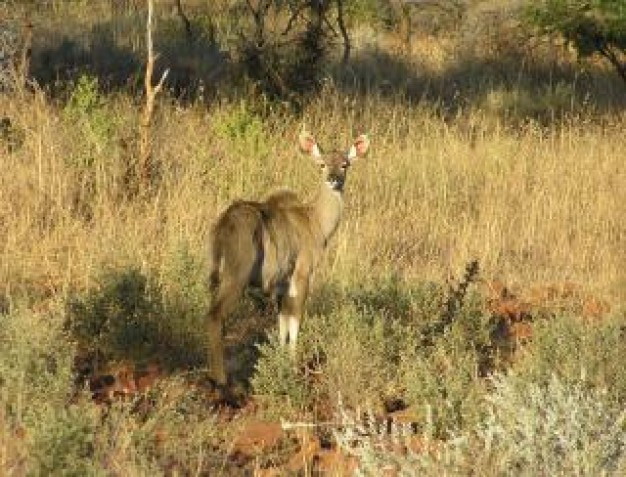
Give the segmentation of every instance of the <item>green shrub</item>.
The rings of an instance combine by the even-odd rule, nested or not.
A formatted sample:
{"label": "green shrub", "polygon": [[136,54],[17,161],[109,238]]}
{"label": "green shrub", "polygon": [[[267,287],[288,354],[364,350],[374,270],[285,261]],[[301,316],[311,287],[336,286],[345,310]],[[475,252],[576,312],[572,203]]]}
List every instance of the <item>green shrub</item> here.
{"label": "green shrub", "polygon": [[[241,151],[243,147],[253,147],[257,155],[264,155],[266,141],[263,123],[260,117],[252,110],[250,106],[245,100],[241,100],[238,105],[215,118],[213,126],[218,137],[232,142],[232,146]],[[261,151],[255,150],[261,146]]]}
{"label": "green shrub", "polygon": [[206,256],[195,253],[187,242],[177,242],[165,258],[159,280],[162,300],[164,311],[179,332],[189,336],[197,333],[199,329],[204,329],[204,317],[209,307],[210,297],[207,285],[207,271]]}
{"label": "green shrub", "polygon": [[[491,366],[491,323],[488,316],[483,313],[481,304],[475,297],[464,303],[454,313],[448,327],[440,329],[438,322],[428,323],[417,333],[412,341],[407,340],[407,345],[402,354],[401,365],[402,383],[405,388],[407,403],[419,410],[431,409],[435,435],[442,436],[475,422],[480,418],[481,408],[480,401],[484,394],[483,375]],[[424,420],[427,416],[419,416]],[[433,336],[433,330],[438,331]]]}
{"label": "green shrub", "polygon": [[530,381],[546,384],[551,380],[553,375],[565,383],[584,383],[589,388],[599,390],[605,389],[623,403],[626,402],[626,369],[623,365],[623,360],[626,355],[626,341],[624,337],[624,318],[617,316],[606,319],[600,323],[590,323],[576,317],[564,316],[536,322],[533,328],[533,340],[524,351],[515,366],[516,372]]}
{"label": "green shrub", "polygon": [[305,318],[299,339],[297,361],[293,363],[287,350],[283,349],[272,334],[268,343],[260,346],[260,354],[252,383],[255,394],[280,402],[285,399],[296,409],[310,409],[315,403],[335,401],[340,392],[344,401],[352,407],[364,404],[363,400],[366,395],[370,405],[379,406],[384,399],[396,392],[396,371],[400,346],[399,337],[401,330],[382,317],[360,314],[350,307],[344,306],[330,315],[320,316],[309,316]]}
{"label": "green shrub", "polygon": [[616,472],[617,468],[626,466],[626,414],[623,407],[607,396],[606,390],[588,390],[585,381],[565,383],[553,375],[547,382],[537,383],[513,374],[506,377],[497,377],[492,381],[494,388],[487,398],[489,411],[488,417],[478,427],[478,440],[481,444],[480,450],[473,458],[484,459],[487,455],[498,472],[511,472],[527,475],[599,475]]}
{"label": "green shrub", "polygon": [[162,313],[161,304],[161,290],[153,283],[148,283],[147,277],[135,268],[120,272],[108,271],[99,280],[99,288],[72,300],[68,307],[68,322],[70,330],[79,343],[87,347],[89,352],[99,355],[104,360],[127,358],[140,360],[154,353],[152,349],[159,341],[159,331]]}
{"label": "green shrub", "polygon": [[624,81],[626,81],[626,65],[623,59],[623,55],[626,50],[626,9],[622,1],[610,0],[594,0],[587,2],[581,2],[569,0],[545,0],[541,2],[530,2],[526,8],[524,20],[537,27],[542,33],[551,34],[558,33],[584,57],[598,54],[608,61]]}
{"label": "green shrub", "polygon": [[[486,398],[488,415],[475,426],[465,430],[446,446],[447,467],[467,471],[472,468],[484,474],[495,475],[622,475],[626,467],[626,414],[622,406],[609,396],[606,390],[590,389],[585,381],[565,382],[554,376],[543,382],[534,382],[515,374],[495,376],[491,383],[493,388]],[[440,468],[442,464],[435,464],[433,468]]]}
{"label": "green shrub", "polygon": [[[97,453],[105,463],[106,468],[114,470],[116,460],[135,469],[135,475],[146,475],[154,472],[158,474],[169,468],[170,475],[200,473],[210,465],[220,465],[223,457],[214,452],[221,431],[216,424],[215,416],[207,407],[206,397],[201,389],[190,388],[182,377],[168,377],[160,380],[144,395],[128,401],[115,401],[108,410],[107,418],[101,423],[96,441]],[[121,468],[129,475],[133,475],[132,470]]]}
{"label": "green shrub", "polygon": [[29,469],[35,475],[93,476],[106,474],[101,468],[101,464],[94,459],[94,444],[98,421],[98,410],[88,403],[63,406],[43,406],[29,425],[28,432],[32,433],[29,457]]}
{"label": "green shrub", "polygon": [[65,117],[80,133],[76,136],[85,143],[86,149],[84,157],[80,157],[80,162],[73,165],[87,167],[93,166],[96,159],[106,149],[110,146],[115,126],[115,118],[109,110],[104,97],[100,94],[98,78],[87,75],[81,75],[73,89],[64,110]]}
{"label": "green shrub", "polygon": [[332,402],[336,401],[339,392],[343,401],[351,408],[366,405],[379,408],[387,399],[398,395],[397,368],[404,329],[396,321],[386,319],[383,315],[358,313],[351,307],[345,307],[330,316],[311,318],[311,325],[303,342],[304,347],[312,350],[320,364],[319,371],[321,375],[320,383],[322,395]]}
{"label": "green shrub", "polygon": [[353,409],[365,406],[381,411],[391,402],[401,402],[419,409],[431,408],[437,433],[441,435],[478,420],[480,399],[484,393],[482,377],[491,360],[491,321],[483,312],[482,302],[476,297],[469,297],[458,307],[448,307],[442,288],[430,284],[412,289],[392,280],[375,288],[363,288],[344,297],[333,295],[334,309],[316,304],[314,308],[325,313],[304,318],[298,344],[297,362],[293,366],[275,339],[262,346],[253,383],[254,392],[277,401],[285,398],[303,408],[310,408],[321,401],[327,407],[337,401],[338,395],[347,407]]}
{"label": "green shrub", "polygon": [[[105,98],[99,91],[99,83],[97,77],[82,75],[78,79],[62,112],[73,146],[67,148],[69,152],[64,157],[68,172],[75,176],[68,187],[71,203],[69,207],[73,212],[87,220],[91,220],[97,207],[97,199],[109,194],[117,198],[126,196],[133,186],[130,165],[132,161],[122,150],[122,142],[127,143],[125,133],[119,133],[128,129],[128,125],[122,123],[129,120],[114,110],[109,97]],[[114,139],[124,137],[124,142]]]}
{"label": "green shrub", "polygon": [[259,345],[259,355],[252,380],[253,392],[268,405],[268,413],[271,414],[275,411],[283,416],[306,409],[310,407],[313,389],[311,385],[301,373],[296,369],[287,349],[281,346],[275,333],[271,333],[267,342]]}
{"label": "green shrub", "polygon": [[[164,295],[163,286],[149,280],[145,274],[134,268],[119,271],[111,270],[104,272],[97,280],[98,286],[86,294],[70,298],[67,309],[67,326],[83,351],[98,361],[131,360],[138,363],[158,362],[170,367],[197,365],[204,361],[204,348],[203,337],[198,331],[202,304],[196,281],[190,277],[188,282],[177,274],[182,271],[173,264],[169,279],[181,278],[176,285],[168,284],[168,291]],[[188,302],[182,301],[186,297],[195,299]],[[182,270],[187,270],[187,266],[181,262]]]}
{"label": "green shrub", "polygon": [[95,465],[92,461],[93,451],[94,428],[98,418],[89,408],[79,404],[68,404],[73,400],[74,388],[73,378],[74,346],[63,329],[63,315],[57,310],[47,313],[36,313],[25,311],[17,311],[7,315],[0,315],[0,413],[12,434],[0,436],[0,445],[8,444],[4,439],[12,440],[13,433],[22,432],[26,449],[23,464],[30,475],[95,475]]}
{"label": "green shrub", "polygon": [[[334,432],[336,440],[344,450],[357,457],[364,475],[379,475],[384,469],[395,468],[399,475],[518,475],[522,476],[545,475],[622,475],[626,467],[626,412],[603,392],[587,390],[584,383],[566,384],[554,376],[546,383],[533,383],[514,375],[498,375],[491,380],[492,390],[484,396],[485,414],[481,420],[465,428],[444,442],[433,439],[433,427],[426,427],[418,438],[423,450],[418,452],[411,449],[410,442],[416,438],[413,432],[400,425],[392,424],[391,429],[363,424],[343,412],[342,427]],[[409,448],[408,452],[398,452],[404,446]]]}
{"label": "green shrub", "polygon": [[46,403],[58,404],[67,402],[71,391],[67,384],[72,383],[72,369],[74,353],[74,345],[63,330],[62,323],[62,315],[57,309],[47,313],[35,313],[17,309],[8,314],[0,314],[0,387],[2,391],[0,396],[4,404],[6,413],[19,423],[23,420],[41,404]]}
{"label": "green shrub", "polygon": [[[219,444],[218,435],[211,412],[207,409],[205,393],[200,388],[190,387],[183,378],[164,378],[154,384],[147,394],[118,401],[107,407],[96,405],[74,376],[75,347],[64,326],[66,318],[59,306],[51,312],[39,313],[20,311],[0,315],[0,432],[0,448],[7,449],[6,459],[0,459],[0,473],[10,475],[18,469],[29,475],[49,475],[88,476],[117,474],[142,475],[167,468],[176,470],[184,474],[220,465],[222,457],[207,450]],[[131,273],[134,280],[120,288],[129,292],[127,297],[116,296],[128,312],[150,308],[138,296],[142,281]],[[95,309],[102,309],[105,303],[111,307],[111,299]],[[128,305],[133,300],[140,304]]]}
{"label": "green shrub", "polygon": [[414,287],[408,287],[400,281],[397,275],[392,275],[388,277],[383,277],[376,282],[375,286],[362,287],[349,291],[349,297],[359,312],[381,315],[389,319],[398,320],[406,324],[410,322],[415,323],[421,323],[432,320],[440,311],[445,298],[443,288],[433,283],[420,284]]}

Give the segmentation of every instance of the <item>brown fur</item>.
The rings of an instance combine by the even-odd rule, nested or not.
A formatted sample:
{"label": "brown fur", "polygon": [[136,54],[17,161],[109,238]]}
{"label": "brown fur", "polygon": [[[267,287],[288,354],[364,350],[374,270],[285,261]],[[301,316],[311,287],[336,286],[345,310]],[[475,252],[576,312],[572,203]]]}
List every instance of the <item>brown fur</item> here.
{"label": "brown fur", "polygon": [[207,316],[207,330],[209,337],[210,376],[221,385],[227,381],[224,367],[223,324],[226,317],[233,309],[247,286],[256,287],[276,297],[280,310],[279,324],[282,345],[290,338],[290,347],[295,348],[299,323],[308,294],[310,279],[323,250],[338,225],[343,205],[342,194],[347,169],[352,160],[367,153],[368,143],[366,136],[360,136],[348,154],[337,152],[322,156],[313,138],[307,134],[300,137],[301,149],[314,157],[322,168],[322,184],[316,197],[311,202],[303,203],[292,191],[282,190],[274,192],[263,201],[236,201],[222,213],[213,227],[211,235],[212,264],[210,274],[210,281],[213,294],[212,303]]}

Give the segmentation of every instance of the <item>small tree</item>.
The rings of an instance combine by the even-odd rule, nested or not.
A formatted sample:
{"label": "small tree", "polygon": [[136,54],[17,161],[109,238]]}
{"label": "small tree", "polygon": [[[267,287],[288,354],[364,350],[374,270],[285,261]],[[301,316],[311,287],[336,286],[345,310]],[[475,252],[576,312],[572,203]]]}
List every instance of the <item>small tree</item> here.
{"label": "small tree", "polygon": [[340,41],[343,46],[342,64],[346,64],[349,60],[352,46],[348,30],[347,17],[351,11],[346,7],[361,0],[245,0],[241,0],[234,5],[239,6],[241,15],[239,52],[247,74],[251,78],[270,96],[295,99],[301,95],[317,90],[319,86],[324,63],[333,47]]}
{"label": "small tree", "polygon": [[528,12],[528,18],[533,25],[538,26],[544,33],[559,33],[583,56],[589,56],[598,53],[608,60],[626,83],[626,2],[621,0],[544,0],[538,4],[530,6]]}
{"label": "small tree", "polygon": [[144,191],[148,190],[152,180],[153,159],[152,156],[152,124],[155,105],[155,98],[161,90],[165,80],[169,72],[169,68],[165,70],[156,86],[153,83],[153,77],[154,67],[157,56],[154,52],[153,46],[152,31],[153,11],[154,9],[153,0],[148,0],[148,14],[146,27],[147,59],[144,82],[146,93],[146,100],[140,124],[140,129],[139,174]]}

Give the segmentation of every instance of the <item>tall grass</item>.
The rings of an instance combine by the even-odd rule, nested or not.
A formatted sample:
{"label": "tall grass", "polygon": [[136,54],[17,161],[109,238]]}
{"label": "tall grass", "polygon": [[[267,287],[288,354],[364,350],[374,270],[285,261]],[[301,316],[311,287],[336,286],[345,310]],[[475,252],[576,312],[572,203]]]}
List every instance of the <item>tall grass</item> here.
{"label": "tall grass", "polygon": [[172,250],[180,243],[189,244],[195,256],[204,256],[204,238],[210,222],[229,201],[239,197],[260,197],[276,187],[287,186],[309,197],[318,186],[315,166],[297,154],[291,140],[304,122],[315,133],[324,147],[346,147],[355,132],[365,128],[372,136],[373,154],[350,171],[345,219],[321,272],[321,283],[328,275],[344,283],[357,283],[395,270],[407,278],[440,279],[474,258],[479,260],[485,277],[520,283],[575,282],[617,297],[624,287],[624,211],[623,118],[565,120],[545,128],[533,122],[516,128],[501,123],[492,128],[481,111],[473,112],[471,138],[462,120],[449,122],[430,109],[374,96],[349,98],[331,88],[305,110],[301,118],[271,112],[261,117],[249,102],[215,104],[209,109],[162,104],[156,134],[159,180],[153,195],[146,201],[128,199],[128,172],[134,162],[133,135],[136,113],[133,103],[122,97],[105,98],[96,108],[69,114],[37,95],[20,101],[2,98],[2,107],[25,132],[23,148],[5,156],[2,190],[4,244],[2,282],[9,293],[28,283],[41,292],[88,286],[95,270],[105,263],[163,269]]}

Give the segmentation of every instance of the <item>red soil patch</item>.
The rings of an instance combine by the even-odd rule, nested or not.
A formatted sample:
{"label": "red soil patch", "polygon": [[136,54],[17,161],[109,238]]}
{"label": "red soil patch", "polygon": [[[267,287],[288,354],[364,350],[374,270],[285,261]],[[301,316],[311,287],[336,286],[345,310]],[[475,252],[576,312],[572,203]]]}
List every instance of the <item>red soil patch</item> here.
{"label": "red soil patch", "polygon": [[610,308],[609,304],[605,301],[597,297],[589,295],[584,298],[582,305],[582,313],[583,317],[592,321],[599,320],[606,316],[610,312]]}
{"label": "red soil patch", "polygon": [[284,436],[284,432],[280,424],[272,422],[257,420],[250,420],[240,432],[233,445],[233,454],[241,454],[244,456],[253,457],[264,453],[276,447],[277,445]]}
{"label": "red soil patch", "polygon": [[358,462],[355,457],[347,455],[342,451],[338,449],[331,449],[329,450],[321,450],[316,457],[316,470],[324,475],[341,476],[350,476],[355,475],[355,473],[358,468]]}
{"label": "red soil patch", "polygon": [[501,282],[493,281],[486,283],[485,290],[487,310],[496,321],[496,329],[493,336],[494,342],[500,351],[502,359],[506,362],[514,361],[516,353],[527,343],[532,340],[534,321],[538,319],[548,319],[561,313],[572,313],[592,322],[603,319],[610,311],[610,307],[606,300],[584,291],[582,286],[569,282],[533,286],[526,290],[514,290]]}
{"label": "red soil patch", "polygon": [[285,469],[290,473],[296,473],[303,471],[305,475],[309,475],[313,464],[313,461],[322,449],[321,444],[318,438],[307,432],[300,435],[301,445],[299,451],[291,457],[285,466]]}
{"label": "red soil patch", "polygon": [[88,377],[89,388],[95,401],[101,403],[107,403],[116,398],[123,398],[130,397],[146,392],[154,386],[162,376],[161,368],[156,364],[153,363],[141,368],[137,368],[134,363],[125,361],[111,364],[99,374]]}

